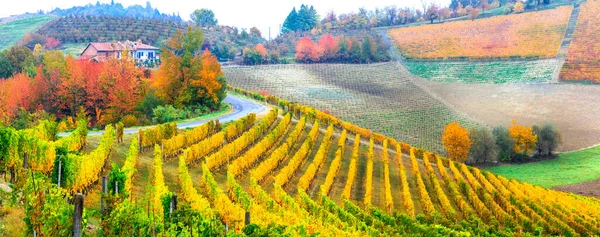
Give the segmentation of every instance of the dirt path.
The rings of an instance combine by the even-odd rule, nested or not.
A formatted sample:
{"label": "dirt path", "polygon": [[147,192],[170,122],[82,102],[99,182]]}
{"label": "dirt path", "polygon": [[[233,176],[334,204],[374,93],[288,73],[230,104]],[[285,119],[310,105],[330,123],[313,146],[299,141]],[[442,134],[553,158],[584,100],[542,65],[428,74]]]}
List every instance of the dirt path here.
{"label": "dirt path", "polygon": [[582,183],[556,187],[551,189],[561,191],[575,193],[575,194],[595,197],[600,199],[600,180],[594,180],[596,181],[591,181]]}
{"label": "dirt path", "polygon": [[558,62],[554,73],[552,83],[559,83],[559,78],[561,70],[566,60],[566,57],[570,46],[580,13],[580,6],[575,6],[572,11],[569,20],[567,28],[557,55]]}

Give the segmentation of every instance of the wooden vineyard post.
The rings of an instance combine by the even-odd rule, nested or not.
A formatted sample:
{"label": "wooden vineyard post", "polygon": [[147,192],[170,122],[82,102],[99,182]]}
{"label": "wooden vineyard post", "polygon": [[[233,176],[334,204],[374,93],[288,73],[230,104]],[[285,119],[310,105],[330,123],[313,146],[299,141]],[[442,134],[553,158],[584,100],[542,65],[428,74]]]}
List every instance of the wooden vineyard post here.
{"label": "wooden vineyard post", "polygon": [[245,214],[245,225],[249,225],[251,221],[251,217],[250,212],[247,211]]}
{"label": "wooden vineyard post", "polygon": [[59,160],[58,173],[58,188],[62,187],[61,186],[61,180],[62,166],[62,162],[63,161]]}
{"label": "wooden vineyard post", "polygon": [[[103,176],[102,179],[102,193],[105,194],[107,193],[107,176]],[[103,215],[105,207],[103,198],[101,196],[101,212]]]}
{"label": "wooden vineyard post", "polygon": [[177,199],[177,195],[175,194],[171,196],[170,209],[170,210],[169,214],[171,215],[176,209],[177,211],[177,204],[178,200]]}
{"label": "wooden vineyard post", "polygon": [[82,235],[82,217],[83,211],[84,195],[80,193],[78,193],[75,198],[75,202],[73,218],[73,237],[81,237]]}

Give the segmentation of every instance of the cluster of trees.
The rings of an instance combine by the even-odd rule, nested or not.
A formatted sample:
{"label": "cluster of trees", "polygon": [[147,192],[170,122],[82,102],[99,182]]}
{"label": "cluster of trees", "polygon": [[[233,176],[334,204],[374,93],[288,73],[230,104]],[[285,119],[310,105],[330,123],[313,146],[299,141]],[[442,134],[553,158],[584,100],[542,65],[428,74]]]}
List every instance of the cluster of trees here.
{"label": "cluster of trees", "polygon": [[269,50],[262,44],[258,44],[254,47],[250,48],[245,48],[242,53],[243,59],[242,63],[245,65],[273,64],[281,63],[280,57],[280,53],[277,49],[273,49]]}
{"label": "cluster of trees", "polygon": [[34,111],[45,111],[59,119],[77,116],[78,112],[83,111],[92,117],[91,123],[100,126],[122,120],[129,125],[136,125],[150,122],[157,107],[167,105],[181,110],[202,111],[219,109],[225,96],[226,82],[216,57],[209,52],[200,50],[203,40],[201,30],[189,27],[186,32],[179,31],[167,42],[167,46],[162,49],[162,65],[156,73],[136,67],[134,61],[125,52],[122,59],[111,59],[105,62],[78,60],[59,51],[45,50],[39,44],[34,51],[16,45],[0,54],[0,71],[4,80],[0,80],[0,119],[3,124],[28,124],[22,120],[30,121]]}
{"label": "cluster of trees", "polygon": [[198,26],[214,26],[218,24],[218,20],[217,20],[213,11],[209,9],[203,8],[201,9],[196,9],[190,16],[191,20]]}
{"label": "cluster of trees", "polygon": [[61,16],[76,15],[93,15],[120,16],[138,18],[165,19],[180,22],[182,22],[180,15],[171,14],[171,15],[162,13],[151,6],[150,2],[146,2],[146,6],[144,7],[140,5],[131,5],[126,8],[125,9],[121,3],[116,3],[112,0],[110,4],[99,3],[99,1],[94,4],[88,4],[84,6],[77,6],[67,9],[63,9],[57,8],[50,12],[49,14]]}
{"label": "cluster of trees", "polygon": [[295,57],[298,62],[307,63],[329,63],[334,62],[357,63],[368,63],[373,62],[388,61],[387,48],[382,41],[376,41],[372,36],[368,35],[362,38],[354,37],[350,38],[342,37],[334,37],[329,34],[324,34],[316,43],[307,37],[300,39],[296,45],[296,52]]}
{"label": "cluster of trees", "polygon": [[317,25],[319,21],[319,17],[316,11],[312,5],[310,6],[302,4],[298,12],[295,7],[291,11],[286,18],[282,26],[282,33],[293,31],[308,31],[312,29]]}
{"label": "cluster of trees", "polygon": [[186,25],[182,22],[169,19],[139,18],[124,16],[100,15],[69,15],[67,16],[58,18],[42,26],[37,32],[46,37],[51,37],[59,40],[64,43],[79,43],[116,41],[137,40],[141,40],[145,43],[150,44],[157,44],[161,40],[168,38],[179,29],[184,29]]}
{"label": "cluster of trees", "polygon": [[40,45],[47,49],[57,49],[62,43],[61,41],[55,38],[51,37],[47,37],[37,33],[26,33],[23,39],[19,42],[19,46],[26,47],[30,49],[30,50],[34,50],[35,46],[39,44]]}
{"label": "cluster of trees", "polygon": [[541,126],[535,125],[530,127],[517,124],[514,120],[510,127],[501,126],[495,127],[491,132],[489,129],[479,127],[468,130],[456,122],[447,125],[442,136],[442,142],[450,158],[458,162],[464,162],[474,164],[501,161],[507,162],[522,161],[530,159],[532,154],[536,157],[552,157],[555,150],[562,142],[560,133],[555,127],[550,124],[545,124]]}

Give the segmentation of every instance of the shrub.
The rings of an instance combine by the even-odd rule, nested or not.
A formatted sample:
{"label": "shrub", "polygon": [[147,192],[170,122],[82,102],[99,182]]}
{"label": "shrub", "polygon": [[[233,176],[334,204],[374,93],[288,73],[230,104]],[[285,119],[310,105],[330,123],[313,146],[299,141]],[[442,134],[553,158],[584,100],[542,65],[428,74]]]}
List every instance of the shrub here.
{"label": "shrub", "polygon": [[175,108],[171,105],[167,105],[165,106],[159,106],[154,109],[153,110],[153,116],[154,114],[153,121],[156,123],[160,123],[160,124],[174,121],[186,118],[187,112],[184,110],[177,109]]}
{"label": "shrub", "polygon": [[135,116],[130,114],[125,116],[124,116],[121,121],[122,122],[124,127],[129,127],[136,126],[140,125],[138,118]]}

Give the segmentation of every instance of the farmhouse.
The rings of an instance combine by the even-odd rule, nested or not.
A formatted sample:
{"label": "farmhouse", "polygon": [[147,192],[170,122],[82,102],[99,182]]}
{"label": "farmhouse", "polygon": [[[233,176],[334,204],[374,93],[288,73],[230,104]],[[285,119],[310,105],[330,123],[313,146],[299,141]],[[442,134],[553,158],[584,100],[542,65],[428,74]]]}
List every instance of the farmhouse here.
{"label": "farmhouse", "polygon": [[121,58],[124,50],[127,49],[129,52],[131,57],[137,61],[153,61],[159,58],[159,53],[158,48],[153,46],[144,44],[140,41],[127,41],[125,42],[118,42],[114,43],[104,42],[92,42],[88,44],[88,45],[81,54],[80,57],[81,58],[93,59],[99,61],[105,61],[109,58]]}

